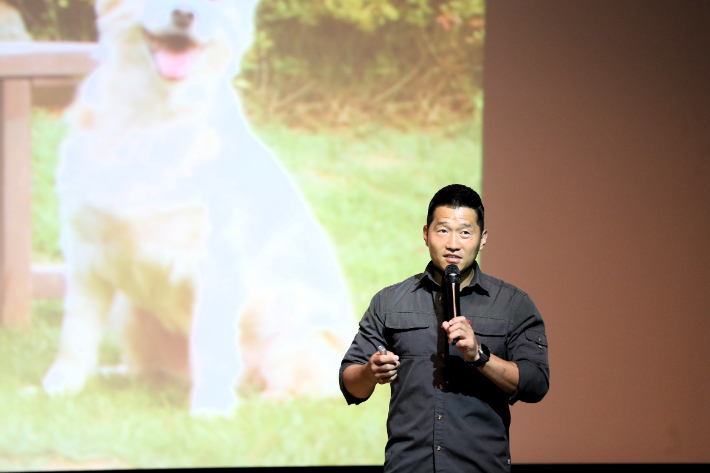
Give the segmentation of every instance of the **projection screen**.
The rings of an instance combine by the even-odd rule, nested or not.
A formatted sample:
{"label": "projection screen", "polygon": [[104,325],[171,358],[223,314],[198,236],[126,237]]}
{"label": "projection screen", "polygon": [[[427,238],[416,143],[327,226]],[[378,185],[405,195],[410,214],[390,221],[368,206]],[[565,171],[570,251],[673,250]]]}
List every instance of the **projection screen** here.
{"label": "projection screen", "polygon": [[2,261],[5,277],[0,318],[0,469],[10,470],[382,464],[389,388],[380,388],[363,406],[347,407],[338,388],[338,367],[373,294],[423,270],[429,258],[421,236],[428,200],[441,187],[455,181],[480,190],[484,4],[483,0],[356,1],[256,0],[0,0],[0,79],[2,83]]}

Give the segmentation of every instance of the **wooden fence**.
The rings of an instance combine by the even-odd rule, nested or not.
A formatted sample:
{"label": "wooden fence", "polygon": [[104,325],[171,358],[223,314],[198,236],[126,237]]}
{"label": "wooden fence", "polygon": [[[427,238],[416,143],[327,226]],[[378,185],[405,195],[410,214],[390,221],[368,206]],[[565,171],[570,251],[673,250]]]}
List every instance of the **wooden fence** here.
{"label": "wooden fence", "polygon": [[3,277],[0,295],[0,325],[29,325],[31,318],[31,298],[36,297],[62,297],[64,290],[63,270],[61,266],[31,266],[31,130],[30,121],[33,90],[59,82],[70,80],[77,84],[79,79],[92,71],[97,66],[93,56],[97,45],[88,43],[45,42],[9,43],[0,42],[0,267]]}

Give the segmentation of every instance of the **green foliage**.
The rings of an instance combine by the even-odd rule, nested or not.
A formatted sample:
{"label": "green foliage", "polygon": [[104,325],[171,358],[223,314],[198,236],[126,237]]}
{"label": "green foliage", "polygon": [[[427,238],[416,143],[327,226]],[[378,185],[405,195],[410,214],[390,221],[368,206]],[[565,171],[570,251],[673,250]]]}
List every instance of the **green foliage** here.
{"label": "green foliage", "polygon": [[94,0],[5,0],[16,7],[21,13],[26,27],[33,38],[39,40],[95,41],[97,36],[94,9]]}
{"label": "green foliage", "polygon": [[331,17],[339,21],[356,25],[365,30],[372,31],[389,23],[400,21],[424,28],[443,15],[459,24],[477,17],[483,16],[485,8],[484,0],[324,0],[320,1],[288,0],[262,0],[259,16],[262,21],[275,22],[292,19],[297,19],[304,24],[317,25],[323,18]]}
{"label": "green foliage", "polygon": [[[245,103],[245,110],[251,119],[260,123],[281,122],[293,128],[316,130],[326,128],[346,128],[372,122],[398,129],[433,128],[480,118],[484,30],[484,0],[262,0],[256,17],[257,31],[253,46],[243,59],[242,75],[235,80]],[[11,0],[21,11],[30,32],[37,39],[96,40],[93,0]]]}
{"label": "green foliage", "polygon": [[480,0],[327,0],[320,2],[305,2],[301,0],[263,0],[257,16],[257,33],[253,48],[243,58],[243,73],[237,81],[245,101],[247,113],[258,122],[280,121],[297,128],[344,127],[374,122],[401,129],[435,127],[480,118],[484,29],[484,2]]}

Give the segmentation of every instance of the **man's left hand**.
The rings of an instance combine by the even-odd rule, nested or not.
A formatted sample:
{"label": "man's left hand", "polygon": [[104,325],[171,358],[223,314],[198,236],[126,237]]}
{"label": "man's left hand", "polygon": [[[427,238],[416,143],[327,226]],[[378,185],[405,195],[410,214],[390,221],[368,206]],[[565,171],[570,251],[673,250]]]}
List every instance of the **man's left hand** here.
{"label": "man's left hand", "polygon": [[448,343],[452,343],[457,339],[456,347],[462,354],[467,362],[473,362],[479,358],[479,346],[474,332],[468,320],[462,316],[453,318],[449,321],[443,321],[442,328],[447,331],[448,339]]}

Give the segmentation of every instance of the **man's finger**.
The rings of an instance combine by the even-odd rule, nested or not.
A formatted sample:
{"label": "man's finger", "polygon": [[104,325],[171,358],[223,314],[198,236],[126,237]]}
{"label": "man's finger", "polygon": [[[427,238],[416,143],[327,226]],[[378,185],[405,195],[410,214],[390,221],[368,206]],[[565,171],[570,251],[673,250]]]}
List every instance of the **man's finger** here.
{"label": "man's finger", "polygon": [[387,355],[383,355],[376,353],[371,357],[371,361],[376,364],[379,365],[390,363],[393,364],[398,362],[399,358],[398,356],[390,352],[389,351]]}
{"label": "man's finger", "polygon": [[379,360],[374,362],[374,365],[378,367],[388,366],[392,366],[395,367],[399,365],[399,362],[396,360]]}
{"label": "man's finger", "polygon": [[397,374],[396,370],[392,375],[389,376],[385,376],[379,379],[381,384],[385,384],[389,383],[395,379],[396,379],[397,375]]}
{"label": "man's finger", "polygon": [[446,332],[450,335],[456,334],[461,335],[463,335],[467,337],[471,336],[473,332],[470,327],[466,324],[458,324],[452,327]]}
{"label": "man's finger", "polygon": [[470,332],[467,332],[461,328],[457,328],[448,333],[449,339],[452,340],[458,338],[470,338]]}
{"label": "man's finger", "polygon": [[461,323],[457,321],[458,322],[453,322],[449,323],[448,328],[446,328],[447,332],[452,332],[450,331],[455,330],[461,326]]}
{"label": "man's finger", "polygon": [[450,325],[459,325],[469,327],[471,326],[469,320],[462,316],[460,317],[456,317],[454,320],[453,318]]}
{"label": "man's finger", "polygon": [[376,375],[378,382],[382,384],[388,382],[396,377],[397,373],[397,371],[396,370],[392,370],[384,373],[379,373]]}

